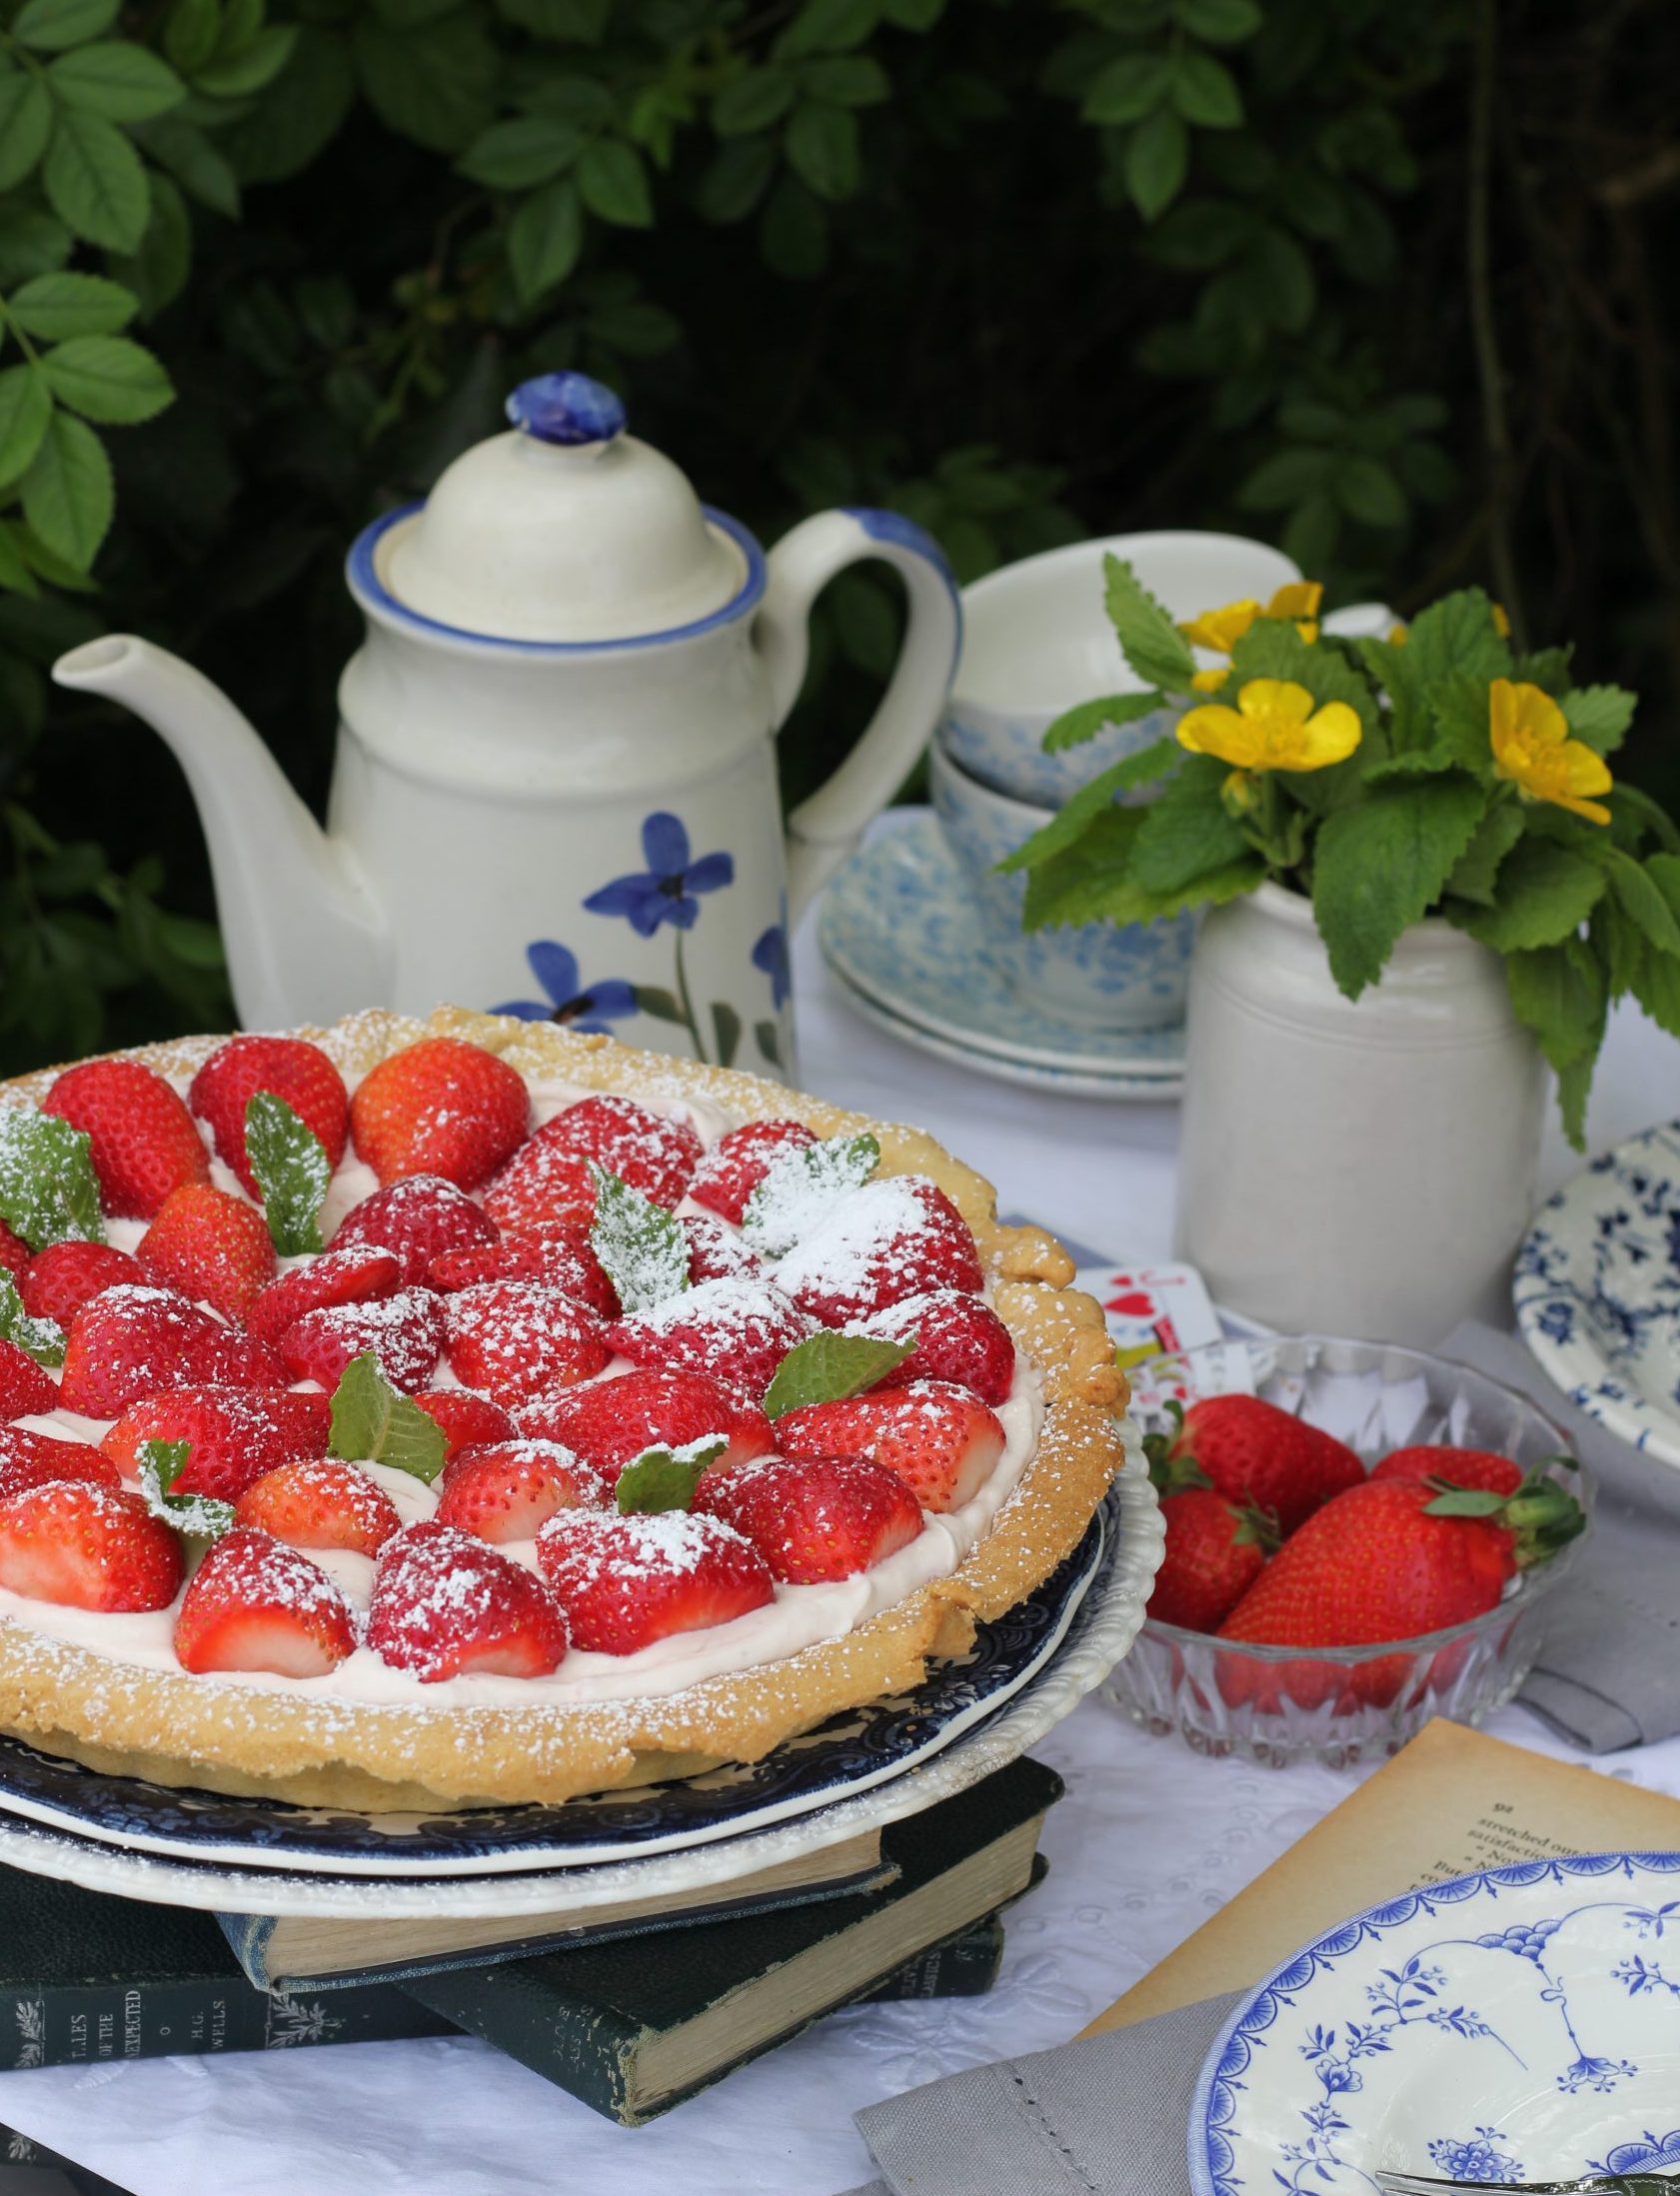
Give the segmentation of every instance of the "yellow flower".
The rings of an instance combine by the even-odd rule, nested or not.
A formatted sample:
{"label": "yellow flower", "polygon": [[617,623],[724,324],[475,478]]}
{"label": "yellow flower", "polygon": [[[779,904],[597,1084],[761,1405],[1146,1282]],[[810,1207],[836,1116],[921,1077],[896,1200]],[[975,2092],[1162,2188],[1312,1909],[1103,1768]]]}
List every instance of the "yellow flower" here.
{"label": "yellow flower", "polygon": [[1569,737],[1567,721],[1558,704],[1539,687],[1498,678],[1490,686],[1490,738],[1497,775],[1516,784],[1523,798],[1556,804],[1597,824],[1609,824],[1610,812],[1602,803],[1586,797],[1610,791],[1613,781],[1607,765],[1590,747]]}
{"label": "yellow flower", "polygon": [[1396,623],[1391,628],[1387,637],[1389,646],[1401,647],[1406,644],[1409,634],[1409,627],[1403,623]]}
{"label": "yellow flower", "polygon": [[1496,600],[1490,603],[1491,618],[1496,632],[1500,638],[1509,640],[1511,632],[1510,620],[1503,606]]}
{"label": "yellow flower", "polygon": [[1319,582],[1288,583],[1276,590],[1264,608],[1254,599],[1243,599],[1200,614],[1197,618],[1180,625],[1179,630],[1191,644],[1226,655],[1258,619],[1294,619],[1299,636],[1310,644],[1317,636],[1316,616],[1323,590]]}
{"label": "yellow flower", "polygon": [[1295,682],[1256,678],[1242,686],[1235,709],[1220,704],[1202,705],[1186,713],[1177,726],[1176,738],[1189,752],[1214,756],[1241,771],[1313,771],[1344,761],[1358,746],[1363,732],[1358,715],[1347,703],[1331,702],[1315,709],[1312,694]]}
{"label": "yellow flower", "polygon": [[1302,640],[1309,643],[1315,641],[1318,632],[1317,615],[1323,592],[1321,583],[1299,582],[1284,585],[1275,591],[1262,615],[1270,619],[1289,619],[1296,622],[1296,629]]}
{"label": "yellow flower", "polygon": [[1193,674],[1191,684],[1195,691],[1206,694],[1210,694],[1218,692],[1230,675],[1228,666],[1214,669],[1198,671]]}

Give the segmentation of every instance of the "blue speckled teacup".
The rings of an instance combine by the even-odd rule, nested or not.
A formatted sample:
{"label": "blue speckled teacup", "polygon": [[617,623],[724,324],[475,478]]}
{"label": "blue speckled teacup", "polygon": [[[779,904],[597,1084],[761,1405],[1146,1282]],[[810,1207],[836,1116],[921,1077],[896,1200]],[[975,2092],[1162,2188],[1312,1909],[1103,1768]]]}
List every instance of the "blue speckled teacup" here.
{"label": "blue speckled teacup", "polygon": [[940,738],[928,757],[933,805],[950,846],[967,875],[982,920],[1014,989],[1044,1013],[1086,1028],[1122,1030],[1157,1027],[1178,1020],[1183,1014],[1195,920],[1187,915],[1144,926],[1093,925],[1025,934],[1020,927],[1026,880],[1020,875],[998,876],[994,867],[1050,820],[1054,810],[1018,802],[982,784],[953,760]]}

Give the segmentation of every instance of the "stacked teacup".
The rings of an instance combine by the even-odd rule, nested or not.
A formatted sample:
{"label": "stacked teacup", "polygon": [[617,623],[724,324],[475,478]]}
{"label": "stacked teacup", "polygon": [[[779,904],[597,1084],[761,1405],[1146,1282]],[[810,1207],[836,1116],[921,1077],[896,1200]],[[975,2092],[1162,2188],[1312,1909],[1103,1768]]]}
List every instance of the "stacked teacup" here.
{"label": "stacked teacup", "polygon": [[[1063,803],[1100,772],[1170,732],[1179,710],[1167,708],[1052,755],[1043,751],[1043,735],[1056,718],[1076,704],[1142,687],[1125,664],[1104,610],[1104,559],[1122,558],[1175,619],[1187,623],[1203,611],[1246,598],[1261,603],[1302,575],[1280,551],[1242,538],[1199,532],[1158,532],[1096,540],[1041,554],[996,572],[963,591],[964,637],[950,700],[929,756],[932,800],[949,845],[967,876],[989,943],[1013,990],[1047,1016],[1090,1030],[1136,1031],[1175,1023],[1183,1013],[1195,919],[1187,915],[1142,926],[1099,925],[1025,933],[1020,927],[1026,882],[995,867],[1049,821]],[[1156,789],[1142,788],[1125,800],[1147,803]]]}

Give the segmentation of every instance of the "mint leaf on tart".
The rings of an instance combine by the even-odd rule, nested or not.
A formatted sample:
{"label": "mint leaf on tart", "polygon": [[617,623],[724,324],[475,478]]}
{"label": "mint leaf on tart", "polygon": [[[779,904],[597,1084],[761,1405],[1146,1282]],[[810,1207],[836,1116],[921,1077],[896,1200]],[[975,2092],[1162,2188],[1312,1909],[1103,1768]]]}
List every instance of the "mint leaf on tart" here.
{"label": "mint leaf on tart", "polygon": [[190,1536],[213,1539],[228,1531],[235,1522],[235,1506],[227,1501],[197,1493],[182,1494],[172,1491],[190,1459],[191,1441],[151,1439],[138,1444],[140,1489],[149,1511],[177,1531]]}
{"label": "mint leaf on tart", "polygon": [[827,1329],[799,1343],[784,1357],[765,1394],[763,1408],[772,1419],[802,1407],[848,1398],[870,1388],[911,1354],[919,1341],[916,1332],[898,1340]]}
{"label": "mint leaf on tart", "polygon": [[397,1390],[384,1376],[375,1353],[369,1350],[352,1359],[344,1369],[332,1399],[329,1453],[343,1460],[376,1462],[404,1471],[429,1484],[440,1476],[448,1453],[445,1432],[419,1404]]}
{"label": "mint leaf on tart", "polygon": [[588,1169],[597,1193],[590,1242],[598,1260],[616,1287],[625,1316],[651,1308],[689,1288],[691,1259],[688,1240],[675,1214],[611,1171],[591,1161]]}
{"label": "mint leaf on tart", "polygon": [[5,1104],[0,1105],[0,1218],[35,1251],[64,1239],[103,1241],[105,1236],[98,1181],[92,1163],[90,1137],[60,1118],[29,1105]]}
{"label": "mint leaf on tart", "polygon": [[262,1195],[265,1215],[275,1250],[281,1255],[315,1254],[324,1248],[318,1219],[332,1176],[331,1158],[318,1136],[282,1097],[267,1091],[257,1091],[249,1099],[245,1112],[246,1154]]}
{"label": "mint leaf on tart", "polygon": [[54,1320],[32,1316],[24,1306],[15,1281],[9,1270],[0,1267],[0,1337],[12,1342],[43,1366],[58,1367],[64,1362],[66,1339],[63,1329]]}
{"label": "mint leaf on tart", "polygon": [[624,1466],[617,1481],[616,1500],[620,1514],[689,1510],[703,1472],[728,1448],[727,1436],[703,1436],[678,1446],[651,1448]]}
{"label": "mint leaf on tart", "polygon": [[771,1258],[783,1255],[816,1226],[839,1198],[867,1181],[879,1160],[880,1146],[874,1134],[864,1132],[784,1150],[774,1160],[749,1197],[741,1230],[753,1247]]}

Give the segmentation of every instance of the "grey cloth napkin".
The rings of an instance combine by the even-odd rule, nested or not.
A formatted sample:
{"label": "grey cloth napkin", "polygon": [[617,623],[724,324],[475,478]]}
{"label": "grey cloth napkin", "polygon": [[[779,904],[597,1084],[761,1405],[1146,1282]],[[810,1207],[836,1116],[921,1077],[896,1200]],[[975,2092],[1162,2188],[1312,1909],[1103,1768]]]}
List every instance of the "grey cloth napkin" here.
{"label": "grey cloth napkin", "polygon": [[1636,1450],[1569,1403],[1546,1377],[1519,1338],[1467,1321],[1448,1339],[1443,1351],[1524,1391],[1566,1430],[1572,1450],[1597,1483],[1594,1528],[1550,1614],[1543,1654],[1517,1697],[1572,1743],[1596,1754],[1667,1738],[1680,1732],[1680,1470]]}
{"label": "grey cloth napkin", "polygon": [[1214,2038],[1243,1992],[1197,2003],[1097,2037],[966,2071],[861,2110],[854,2118],[883,2176],[851,2196],[1189,2196],[1186,2155],[1189,2112],[1199,2071]]}

